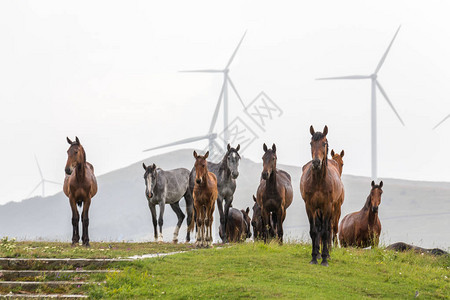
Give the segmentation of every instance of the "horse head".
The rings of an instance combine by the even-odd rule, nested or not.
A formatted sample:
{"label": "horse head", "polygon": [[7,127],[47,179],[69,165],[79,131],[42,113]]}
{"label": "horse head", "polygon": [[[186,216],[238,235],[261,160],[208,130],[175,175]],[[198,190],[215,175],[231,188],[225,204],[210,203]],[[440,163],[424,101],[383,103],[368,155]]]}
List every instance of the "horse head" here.
{"label": "horse head", "polygon": [[345,154],[343,149],[340,154],[335,153],[333,149],[332,148],[331,155],[332,159],[338,163],[340,170],[341,175],[342,173],[342,169],[344,164],[343,159],[344,154]]}
{"label": "horse head", "polygon": [[146,185],[146,189],[145,193],[148,199],[150,199],[154,196],[153,191],[156,184],[156,178],[157,174],[156,170],[156,166],[157,165],[153,164],[150,166],[146,166],[143,162],[143,167],[145,171],[144,176],[145,183]]}
{"label": "horse head", "polygon": [[276,153],[276,146],[277,145],[273,144],[271,149],[268,149],[265,143],[263,145],[264,154],[262,158],[263,160],[263,170],[262,175],[261,175],[264,180],[267,180],[276,169],[277,156]]}
{"label": "horse head", "polygon": [[250,210],[248,206],[246,210],[241,210],[242,213],[244,217],[244,221],[246,228],[246,238],[251,238],[251,233],[250,226],[251,220],[249,216],[249,212]]}
{"label": "horse head", "polygon": [[372,181],[371,184],[372,189],[371,187],[370,197],[370,201],[368,204],[373,213],[378,213],[378,208],[381,202],[381,196],[383,192],[382,189],[383,185],[383,181],[380,181],[379,185],[376,185],[374,181]]}
{"label": "horse head", "polygon": [[256,197],[253,195],[254,204],[252,209],[253,211],[253,213],[251,221],[252,227],[253,227],[254,237],[257,238],[261,237],[262,233],[263,226],[262,223],[262,218],[261,209],[257,202]]}
{"label": "horse head", "polygon": [[327,157],[328,151],[328,143],[326,137],[329,128],[325,125],[323,132],[316,132],[311,124],[310,128],[310,132],[312,136],[310,145],[311,145],[312,162],[312,166],[313,170],[320,170],[324,164],[326,164]]}
{"label": "horse head", "polygon": [[238,168],[239,166],[239,162],[241,158],[238,152],[240,148],[240,147],[239,143],[236,148],[232,148],[229,143],[227,146],[227,153],[225,154],[226,162],[227,165],[233,179],[237,178],[239,174]]}
{"label": "horse head", "polygon": [[78,164],[85,163],[86,161],[86,155],[84,150],[77,136],[75,140],[76,141],[71,141],[67,136],[67,142],[71,145],[67,151],[68,157],[65,168],[65,172],[67,175],[71,175],[73,171],[76,167]]}
{"label": "horse head", "polygon": [[195,166],[196,175],[195,182],[198,184],[202,184],[203,178],[207,176],[208,171],[206,158],[207,159],[209,155],[209,151],[208,150],[204,156],[198,155],[194,150],[193,154],[196,160],[195,163],[194,168]]}

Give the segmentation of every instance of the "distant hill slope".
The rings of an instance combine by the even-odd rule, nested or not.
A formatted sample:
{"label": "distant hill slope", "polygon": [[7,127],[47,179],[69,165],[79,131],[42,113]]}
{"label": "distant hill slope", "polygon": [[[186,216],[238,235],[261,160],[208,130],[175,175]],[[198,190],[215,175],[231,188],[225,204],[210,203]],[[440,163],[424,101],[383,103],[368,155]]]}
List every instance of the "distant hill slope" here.
{"label": "distant hill slope", "polygon": [[[421,182],[392,179],[383,179],[385,184],[379,213],[382,224],[382,242],[386,244],[403,241],[426,247],[441,247],[446,249],[450,248],[450,183]],[[144,192],[145,187],[143,176],[142,161],[98,177],[99,190],[92,202],[90,212],[90,240],[117,240],[134,241],[153,240],[153,230],[150,214]],[[0,236],[16,237],[20,239],[35,239],[71,241],[71,213],[67,198],[62,192],[46,198],[36,197],[17,203],[13,202],[0,206]],[[294,202],[288,210],[285,225],[285,233],[289,239],[309,239],[309,227],[302,198],[299,191],[299,184],[301,173],[301,167],[279,165],[278,167],[285,170],[291,174],[294,191]],[[262,168],[260,163],[243,158],[240,164],[238,184],[233,204],[236,208],[253,207],[252,195],[257,189]],[[342,216],[350,212],[359,210],[363,206],[370,189],[370,178],[343,175],[346,196],[342,210]],[[153,163],[164,169],[183,167],[191,169],[194,162],[192,151],[184,149],[156,156],[144,160],[148,164]],[[167,206],[165,212],[164,239],[170,242],[176,221],[176,214]],[[186,226],[184,221],[180,235],[180,241],[184,241]],[[217,212],[214,221],[219,221]],[[181,200],[184,212],[184,200]]]}

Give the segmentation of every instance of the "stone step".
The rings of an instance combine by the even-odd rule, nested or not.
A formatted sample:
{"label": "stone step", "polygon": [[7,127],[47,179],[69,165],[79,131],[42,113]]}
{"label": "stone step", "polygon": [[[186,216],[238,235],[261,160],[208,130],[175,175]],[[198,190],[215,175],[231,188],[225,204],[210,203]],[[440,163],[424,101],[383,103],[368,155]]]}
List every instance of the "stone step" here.
{"label": "stone step", "polygon": [[67,280],[67,279],[77,275],[87,275],[107,273],[120,272],[120,270],[0,270],[0,281],[12,281],[16,280],[21,279],[21,281],[34,281],[32,280],[26,280],[25,278],[31,278],[35,280],[35,276],[36,277],[42,276],[47,280],[59,281],[57,280]]}
{"label": "stone step", "polygon": [[77,259],[67,258],[63,259],[51,258],[36,258],[32,259],[18,258],[0,258],[0,268],[7,270],[47,270],[64,268],[67,269],[73,269],[87,267],[91,269],[96,268],[102,268],[106,266],[123,262],[130,262],[136,259],[125,258],[125,259],[120,258],[108,259],[82,259],[84,258]]}

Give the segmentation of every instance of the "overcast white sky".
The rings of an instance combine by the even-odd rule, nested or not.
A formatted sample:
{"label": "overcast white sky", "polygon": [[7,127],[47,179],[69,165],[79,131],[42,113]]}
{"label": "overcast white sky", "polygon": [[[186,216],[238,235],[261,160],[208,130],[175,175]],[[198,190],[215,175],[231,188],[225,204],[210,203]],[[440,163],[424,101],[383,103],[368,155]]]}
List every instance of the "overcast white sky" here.
{"label": "overcast white sky", "polygon": [[[378,77],[407,126],[402,126],[384,100],[378,95],[379,176],[419,180],[450,181],[448,159],[450,120],[432,132],[432,127],[450,112],[450,4],[446,1],[221,1],[4,1],[0,2],[0,141],[0,203],[22,200],[40,180],[34,160],[36,154],[47,179],[63,182],[67,145],[65,137],[79,137],[87,152],[87,159],[95,165],[97,176],[153,155],[177,148],[145,153],[143,149],[189,137],[201,135],[207,132],[221,86],[222,75],[178,73],[184,69],[223,68],[245,30],[247,35],[231,67],[230,74],[245,103],[249,104],[260,91],[264,91],[285,111],[281,118],[272,121],[266,132],[257,131],[259,137],[243,155],[260,162],[263,142],[277,144],[279,163],[301,166],[310,159],[309,127],[312,123],[318,130],[329,125],[328,137],[331,148],[346,151],[344,173],[370,177],[370,81],[314,81],[316,77],[372,73],[399,25],[401,30]],[[237,99],[230,97],[231,121],[241,108]],[[206,141],[183,146],[205,148]],[[57,192],[62,188],[48,186],[48,192]]]}

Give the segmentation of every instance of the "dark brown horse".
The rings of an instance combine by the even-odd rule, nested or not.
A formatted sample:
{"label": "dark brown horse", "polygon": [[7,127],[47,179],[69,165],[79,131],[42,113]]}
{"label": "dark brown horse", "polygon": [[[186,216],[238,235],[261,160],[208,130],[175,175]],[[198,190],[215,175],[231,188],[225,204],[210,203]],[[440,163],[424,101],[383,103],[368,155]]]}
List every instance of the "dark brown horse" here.
{"label": "dark brown horse", "polygon": [[[263,222],[262,218],[261,207],[258,205],[256,197],[253,195],[254,204],[252,208],[253,213],[252,216],[251,223],[253,228],[253,232],[254,240],[263,239]],[[270,239],[275,237],[276,228],[276,224],[274,224],[274,216],[271,212],[270,224],[269,235]]]}
{"label": "dark brown horse", "polygon": [[67,137],[67,142],[71,145],[67,151],[68,157],[65,169],[66,174],[63,189],[64,192],[69,199],[72,212],[72,224],[73,228],[72,245],[73,246],[77,245],[80,240],[78,222],[79,224],[79,214],[77,206],[83,206],[81,218],[83,230],[82,237],[82,242],[84,246],[89,247],[89,237],[88,233],[89,219],[88,213],[92,197],[96,196],[97,190],[97,182],[94,173],[94,169],[92,165],[86,161],[86,154],[77,136],[74,142]]}
{"label": "dark brown horse", "polygon": [[[333,243],[336,247],[337,245],[337,235],[338,231],[339,221],[341,214],[341,207],[343,203],[344,199],[344,196],[339,199],[343,202],[336,202],[334,205],[333,210],[332,231],[333,236],[332,237]],[[341,177],[342,177],[342,173],[344,162],[343,163],[344,150],[342,150],[340,154],[335,153],[333,149],[331,151],[331,155],[333,160],[329,162],[331,163],[335,163]]]}
{"label": "dark brown horse", "polygon": [[381,229],[381,224],[378,215],[378,208],[381,202],[382,189],[383,185],[383,180],[377,186],[373,180],[371,184],[372,188],[364,206],[360,211],[349,214],[344,217],[340,224],[339,231],[339,239],[341,246],[345,247],[350,246],[364,247],[373,246],[378,246]]}
{"label": "dark brown horse", "polygon": [[264,241],[267,242],[271,226],[271,213],[275,220],[277,237],[278,237],[280,243],[283,243],[283,230],[282,223],[284,222],[286,215],[286,209],[291,205],[293,198],[293,193],[291,181],[291,176],[286,172],[276,167],[277,159],[275,143],[270,150],[267,148],[266,144],[263,145],[264,154],[262,158],[263,160],[263,172],[262,172],[259,186],[257,190],[257,202],[261,209],[261,213],[263,222],[263,233]]}
{"label": "dark brown horse", "polygon": [[332,224],[334,209],[338,202],[342,203],[344,195],[344,188],[338,171],[336,167],[328,163],[327,155],[328,153],[328,142],[326,137],[328,132],[328,127],[325,126],[323,132],[315,132],[312,125],[309,130],[312,136],[311,145],[312,160],[303,167],[303,172],[301,177],[300,186],[301,195],[305,202],[305,205],[310,225],[310,234],[312,241],[312,257],[311,264],[318,264],[317,259],[320,253],[320,244],[322,244],[322,251],[321,253],[322,261],[321,265],[328,266],[329,248],[331,248]]}
{"label": "dark brown horse", "polygon": [[[209,155],[209,151],[203,156],[198,155],[195,150],[193,153],[196,160],[194,165],[196,173],[195,183],[193,192],[193,196],[195,212],[195,220],[197,227],[197,236],[196,247],[209,247],[212,242],[212,232],[213,214],[215,206],[215,201],[218,195],[217,182],[216,176],[211,172],[208,171],[207,162],[206,160]],[[192,221],[188,230],[192,231],[194,227],[194,222]]]}
{"label": "dark brown horse", "polygon": [[[249,207],[245,210],[239,210],[231,207],[228,214],[227,219],[226,231],[227,237],[229,242],[241,242],[248,238],[251,238],[250,222],[251,222],[249,215]],[[219,228],[219,235],[222,239],[223,235],[223,230],[221,226]]]}

